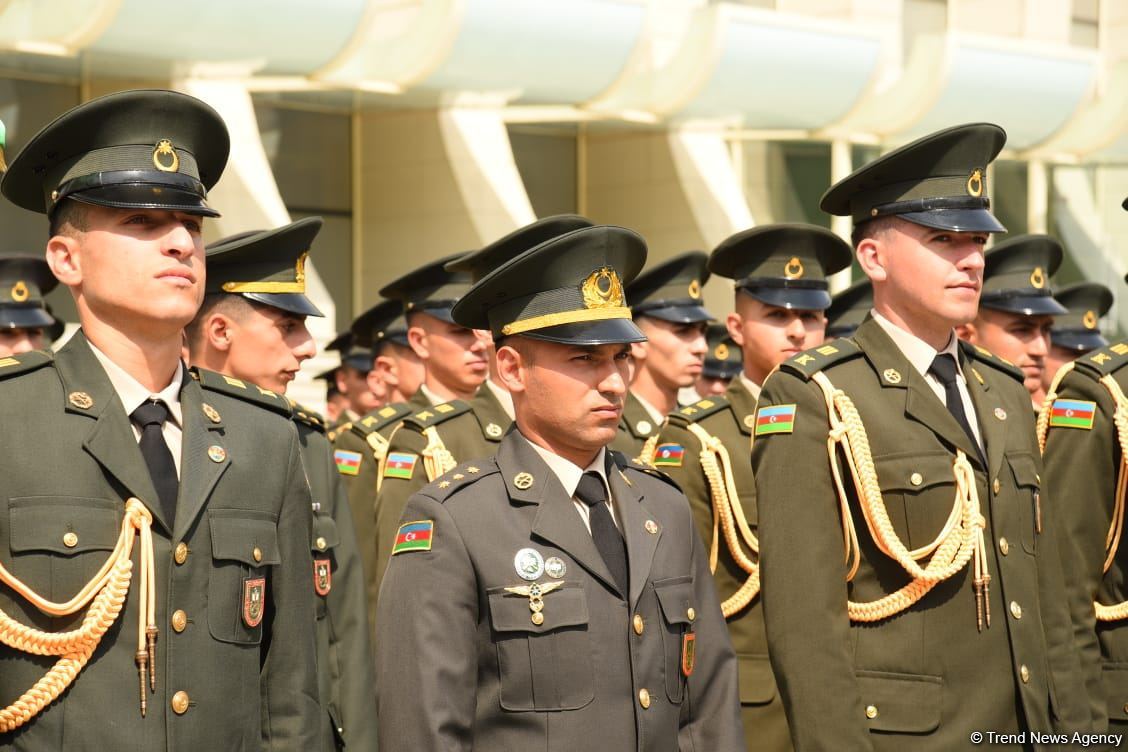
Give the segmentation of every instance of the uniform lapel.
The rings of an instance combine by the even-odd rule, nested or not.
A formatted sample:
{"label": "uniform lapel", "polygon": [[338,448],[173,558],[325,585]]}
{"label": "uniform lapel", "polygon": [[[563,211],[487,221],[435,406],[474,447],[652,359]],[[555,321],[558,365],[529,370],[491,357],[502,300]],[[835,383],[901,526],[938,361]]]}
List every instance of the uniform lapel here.
{"label": "uniform lapel", "polygon": [[646,521],[653,521],[653,516],[645,506],[643,496],[634,488],[618,466],[613,462],[609,464],[608,478],[620,529],[625,538],[628,554],[630,589],[629,605],[633,609],[637,603],[645,584],[648,580],[653,559],[662,531],[652,534],[646,531]]}
{"label": "uniform lapel", "polygon": [[[532,535],[551,543],[565,552],[593,576],[613,590],[618,591],[615,581],[597,549],[570,496],[566,494],[553,472],[514,427],[504,438],[499,448],[496,459],[512,503],[539,505],[531,528]],[[518,488],[514,481],[523,472],[533,477],[532,485],[525,489]]]}
{"label": "uniform lapel", "polygon": [[482,433],[491,443],[500,442],[505,430],[512,422],[501,403],[487,383],[483,383],[469,403],[476,418],[479,422]]}
{"label": "uniform lapel", "polygon": [[755,415],[757,402],[742,380],[739,375],[732,379],[724,396],[732,407],[741,433],[750,437],[755,423]]}
{"label": "uniform lapel", "polygon": [[979,450],[945,405],[915,368],[875,320],[867,319],[859,328],[854,338],[872,365],[883,388],[887,390],[901,390],[905,395],[905,414],[934,432],[946,442],[961,449],[973,463],[979,463]]}
{"label": "uniform lapel", "polygon": [[[961,366],[965,374],[972,401],[975,407],[980,433],[984,444],[990,470],[988,478],[997,477],[1003,456],[1002,450],[1006,443],[1005,436],[1007,425],[1005,420],[1000,420],[996,411],[1001,410],[995,395],[969,357],[961,352]],[[960,343],[964,348],[973,346]],[[1005,416],[1005,412],[1000,413]]]}
{"label": "uniform lapel", "polygon": [[217,423],[207,419],[203,408],[204,402],[203,391],[197,382],[186,374],[180,396],[183,416],[183,442],[181,464],[181,479],[175,524],[175,538],[183,538],[203,507],[214,486],[231,461],[224,443],[222,415]]}
{"label": "uniform lapel", "polygon": [[130,421],[102,366],[93,353],[83,332],[79,330],[55,356],[56,367],[63,384],[65,409],[69,413],[84,416],[93,420],[83,442],[84,448],[127,492],[143,501],[165,530],[171,533],[171,527],[163,517],[155,488],[141,452]]}
{"label": "uniform lapel", "polygon": [[659,426],[654,425],[649,412],[632,392],[628,391],[624,403],[620,426],[620,429],[637,439],[644,440],[654,433]]}

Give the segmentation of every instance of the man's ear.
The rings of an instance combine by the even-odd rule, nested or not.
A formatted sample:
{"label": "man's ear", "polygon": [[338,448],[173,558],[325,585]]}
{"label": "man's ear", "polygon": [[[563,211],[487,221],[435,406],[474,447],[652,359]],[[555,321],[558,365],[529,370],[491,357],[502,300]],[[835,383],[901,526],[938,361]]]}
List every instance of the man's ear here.
{"label": "man's ear", "polygon": [[378,368],[378,364],[375,360],[372,368],[365,375],[365,382],[368,389],[376,398],[382,402],[386,401],[388,393],[388,385],[382,377],[382,375]]}
{"label": "man's ear", "polygon": [[373,368],[369,373],[369,379],[375,378],[379,380],[385,389],[399,387],[398,369],[394,358],[386,355],[380,355],[375,358]]}
{"label": "man's ear", "polygon": [[965,324],[961,324],[955,327],[957,337],[974,345],[980,345],[978,333],[977,322],[973,321]]}
{"label": "man's ear", "polygon": [[512,393],[524,392],[526,388],[527,366],[524,357],[516,348],[504,344],[497,349],[496,361],[499,381],[503,387]]}
{"label": "man's ear", "polygon": [[52,273],[64,285],[71,287],[80,285],[82,281],[81,260],[78,243],[74,238],[63,235],[55,235],[49,239],[46,249],[46,260]]}
{"label": "man's ear", "polygon": [[744,343],[743,328],[743,317],[738,313],[734,311],[727,314],[725,320],[726,329],[729,336],[737,346],[743,347]]}
{"label": "man's ear", "polygon": [[414,353],[422,360],[429,360],[429,350],[427,333],[422,327],[416,326],[412,326],[408,328],[407,335],[408,344]]}
{"label": "man's ear", "polygon": [[885,256],[887,249],[880,237],[867,237],[860,241],[855,251],[856,258],[863,272],[874,282],[881,282],[886,280],[888,275],[885,265]]}
{"label": "man's ear", "polygon": [[210,348],[220,352],[229,352],[233,341],[236,335],[237,324],[225,314],[218,312],[208,314],[202,329],[204,335]]}

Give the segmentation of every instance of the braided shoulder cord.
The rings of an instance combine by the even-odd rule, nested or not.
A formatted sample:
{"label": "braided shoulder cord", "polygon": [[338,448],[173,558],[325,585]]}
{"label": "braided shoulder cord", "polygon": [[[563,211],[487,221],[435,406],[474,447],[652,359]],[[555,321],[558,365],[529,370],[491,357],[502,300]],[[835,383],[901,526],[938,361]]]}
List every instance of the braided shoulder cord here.
{"label": "braided shoulder cord", "polygon": [[642,449],[636,461],[642,464],[648,465],[653,467],[659,438],[661,431],[659,430],[649,437],[645,441]]}
{"label": "braided shoulder cord", "polygon": [[439,434],[436,427],[432,426],[424,428],[423,433],[428,443],[421,452],[428,481],[432,481],[455,467],[457,462],[451,453],[446,447]]}
{"label": "braided shoulder cord", "polygon": [[1058,397],[1057,391],[1061,382],[1074,367],[1074,362],[1070,361],[1060,368],[1052,380],[1044,400],[1042,409],[1037,418],[1036,428],[1039,450],[1043,455],[1049,428],[1049,420],[1052,410],[1053,403]]}
{"label": "braided shoulder cord", "polygon": [[[1107,572],[1116,556],[1124,527],[1126,490],[1128,490],[1128,400],[1118,384],[1111,375],[1106,375],[1099,380],[1110,393],[1116,405],[1113,418],[1121,451],[1112,522],[1106,538],[1106,558],[1101,573]],[[1109,606],[1094,601],[1096,618],[1100,621],[1116,621],[1128,617],[1128,601]]]}

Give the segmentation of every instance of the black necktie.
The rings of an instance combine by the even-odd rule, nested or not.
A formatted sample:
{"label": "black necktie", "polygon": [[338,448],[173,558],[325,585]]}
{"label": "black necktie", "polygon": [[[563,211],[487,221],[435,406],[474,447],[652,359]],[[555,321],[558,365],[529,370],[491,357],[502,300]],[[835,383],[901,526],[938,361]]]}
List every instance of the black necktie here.
{"label": "black necktie", "polygon": [[942,353],[936,356],[929,370],[943,385],[945,392],[945,401],[949,411],[964,430],[977,450],[977,454],[982,461],[982,456],[978,442],[966,414],[962,397],[958,388],[958,380],[955,360],[950,354]]}
{"label": "black necktie", "polygon": [[162,433],[162,426],[170,417],[170,411],[164,402],[150,400],[135,409],[130,417],[142,430],[139,445],[155,487],[163,516],[170,526],[174,522],[178,491],[178,479],[173,458]]}
{"label": "black necktie", "polygon": [[629,592],[628,566],[625,542],[610,514],[604,482],[598,473],[591,471],[583,473],[574,495],[589,507],[591,533],[595,544],[621,592],[625,597]]}

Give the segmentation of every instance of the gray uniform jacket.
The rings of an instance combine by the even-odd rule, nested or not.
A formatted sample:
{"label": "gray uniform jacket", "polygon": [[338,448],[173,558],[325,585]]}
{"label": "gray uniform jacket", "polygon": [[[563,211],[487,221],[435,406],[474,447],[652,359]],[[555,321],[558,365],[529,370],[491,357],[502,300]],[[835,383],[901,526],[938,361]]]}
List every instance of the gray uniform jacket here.
{"label": "gray uniform jacket", "polygon": [[[377,676],[380,744],[383,749],[468,750],[574,750],[596,743],[601,750],[724,752],[743,749],[736,663],[702,546],[684,496],[664,475],[615,455],[608,474],[618,522],[627,542],[631,592],[620,594],[573,502],[535,450],[514,428],[503,440],[495,458],[464,463],[411,497],[404,520],[432,523],[431,547],[393,553],[382,587],[378,610]],[[534,621],[529,597],[505,590],[534,584],[516,573],[515,554],[532,548],[547,562],[535,581],[543,587],[561,584],[543,596],[543,623]]]}

